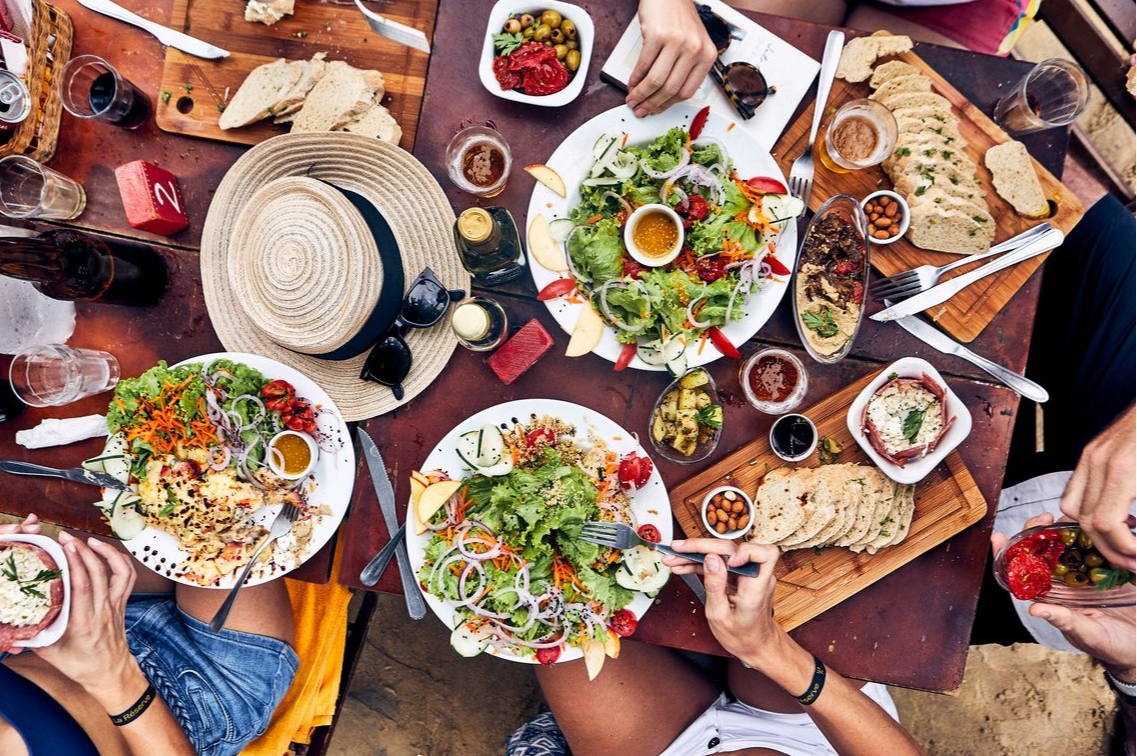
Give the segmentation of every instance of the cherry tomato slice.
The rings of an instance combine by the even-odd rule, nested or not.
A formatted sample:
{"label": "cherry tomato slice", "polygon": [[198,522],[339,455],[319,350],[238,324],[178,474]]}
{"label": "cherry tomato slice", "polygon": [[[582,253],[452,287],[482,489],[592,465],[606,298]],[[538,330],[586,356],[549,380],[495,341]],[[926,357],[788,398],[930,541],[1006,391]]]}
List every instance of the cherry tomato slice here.
{"label": "cherry tomato slice", "polygon": [[561,647],[558,646],[550,648],[545,648],[537,649],[535,656],[539,663],[546,666],[552,666],[558,660],[561,653]]}
{"label": "cherry tomato slice", "polygon": [[620,609],[614,613],[609,622],[609,626],[619,637],[624,638],[631,636],[636,630],[638,625],[638,621],[633,613],[627,609]]}
{"label": "cherry tomato slice", "polygon": [[622,371],[626,369],[636,354],[636,349],[637,345],[634,343],[624,344],[614,366],[614,371]]}
{"label": "cherry tomato slice", "polygon": [[770,266],[771,274],[778,275],[787,276],[791,274],[791,271],[772,254],[766,256],[762,261]]}
{"label": "cherry tomato slice", "polygon": [[689,137],[691,141],[697,140],[704,128],[709,116],[710,106],[704,106],[696,115],[693,119],[689,131]]}
{"label": "cherry tomato slice", "polygon": [[570,278],[560,278],[551,282],[541,289],[536,298],[539,301],[545,301],[550,300],[567,295],[577,288],[574,280]]}
{"label": "cherry tomato slice", "polygon": [[787,190],[784,184],[780,181],[773,178],[760,176],[750,178],[745,182],[748,188],[760,193],[781,194],[786,194]]}
{"label": "cherry tomato slice", "polygon": [[739,359],[741,355],[739,351],[721,331],[718,327],[712,326],[707,329],[707,332],[713,345],[725,356],[732,359]]}
{"label": "cherry tomato slice", "polygon": [[723,277],[727,274],[726,267],[727,262],[718,255],[701,257],[696,260],[695,268],[695,272],[699,279],[707,283],[711,283]]}
{"label": "cherry tomato slice", "polygon": [[643,539],[655,543],[659,543],[661,540],[661,534],[658,528],[651,524],[643,524],[637,530],[637,534]]}
{"label": "cherry tomato slice", "polygon": [[696,195],[688,196],[688,207],[686,213],[687,218],[694,221],[699,221],[704,219],[708,212],[708,203],[701,197]]}
{"label": "cherry tomato slice", "polygon": [[526,439],[528,446],[533,447],[543,443],[550,446],[556,444],[556,436],[553,430],[546,428],[539,428],[527,434]]}
{"label": "cherry tomato slice", "polygon": [[636,452],[631,452],[620,461],[618,472],[618,481],[624,490],[637,490],[647,484],[653,469],[653,465],[650,459],[646,457],[639,457]]}
{"label": "cherry tomato slice", "polygon": [[629,256],[623,260],[623,276],[639,279],[648,271],[648,268]]}

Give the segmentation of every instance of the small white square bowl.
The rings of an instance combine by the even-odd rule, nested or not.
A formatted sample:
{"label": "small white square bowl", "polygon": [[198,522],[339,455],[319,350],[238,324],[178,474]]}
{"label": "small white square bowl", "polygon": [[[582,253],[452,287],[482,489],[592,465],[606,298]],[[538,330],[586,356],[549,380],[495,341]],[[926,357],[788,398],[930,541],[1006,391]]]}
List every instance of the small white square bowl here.
{"label": "small white square bowl", "polygon": [[[568,104],[578,97],[583,90],[592,54],[595,31],[594,25],[588,13],[579,6],[558,0],[498,0],[491,10],[488,19],[482,53],[479,63],[479,74],[482,85],[492,94],[508,100],[547,107],[558,107]],[[493,74],[492,63],[495,53],[491,35],[501,32],[505,22],[512,15],[524,13],[538,13],[544,10],[554,10],[573,22],[577,27],[581,63],[570,82],[563,90],[550,95],[535,96],[512,90],[502,90]]]}
{"label": "small white square bowl", "polygon": [[66,629],[69,617],[71,596],[68,564],[62,547],[54,540],[46,536],[14,533],[0,535],[0,549],[7,543],[27,543],[44,549],[52,558],[61,572],[61,578],[63,582],[63,603],[60,612],[52,623],[31,639],[16,641],[13,645],[26,648],[36,648],[49,646],[58,641]]}
{"label": "small white square bowl", "polygon": [[[905,357],[884,368],[853,401],[847,413],[847,427],[852,436],[871,459],[891,479],[900,484],[915,484],[927,476],[942,460],[962,443],[971,432],[973,422],[969,410],[951,389],[936,368],[922,358]],[[862,420],[864,409],[872,395],[889,381],[892,373],[904,378],[918,378],[924,373],[945,389],[945,399],[949,417],[954,416],[955,420],[938,442],[935,450],[923,457],[909,461],[902,467],[884,458],[873,448],[862,427]]]}

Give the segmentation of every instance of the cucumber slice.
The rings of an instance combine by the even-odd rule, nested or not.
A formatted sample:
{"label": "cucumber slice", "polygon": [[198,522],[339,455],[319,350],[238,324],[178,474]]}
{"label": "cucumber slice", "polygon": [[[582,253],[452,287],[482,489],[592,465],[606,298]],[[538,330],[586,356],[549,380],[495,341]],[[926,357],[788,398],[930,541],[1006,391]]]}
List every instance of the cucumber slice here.
{"label": "cucumber slice", "polygon": [[482,467],[476,468],[476,472],[486,477],[499,477],[509,474],[514,468],[513,463],[511,458],[507,456],[502,461],[495,465],[487,467]]}
{"label": "cucumber slice", "polygon": [[664,363],[669,362],[677,359],[684,354],[686,347],[686,340],[681,336],[677,335],[670,338],[663,346],[663,351]]}
{"label": "cucumber slice", "polygon": [[663,365],[666,361],[664,354],[663,343],[657,339],[641,342],[637,344],[637,355],[644,363],[654,366]]}
{"label": "cucumber slice", "polygon": [[798,198],[788,194],[767,194],[762,197],[762,213],[768,222],[780,230],[784,230],[790,220],[799,216],[805,209],[804,202]]}
{"label": "cucumber slice", "polygon": [[132,459],[129,453],[128,445],[123,434],[117,433],[108,438],[103,454],[108,457],[118,454],[118,458],[109,458],[104,461],[103,466],[106,473],[125,483],[129,482]]}
{"label": "cucumber slice", "polygon": [[470,468],[476,468],[478,442],[480,435],[480,431],[475,430],[464,433],[459,436],[456,451],[461,460]]}
{"label": "cucumber slice", "polygon": [[559,243],[564,243],[575,224],[571,219],[565,218],[560,218],[548,222],[549,231],[555,241]]}
{"label": "cucumber slice", "polygon": [[685,352],[681,352],[676,358],[667,361],[665,365],[670,374],[677,378],[683,375],[687,371],[688,360]]}
{"label": "cucumber slice", "polygon": [[111,459],[119,459],[124,456],[120,454],[110,454],[90,458],[81,463],[81,467],[86,470],[93,472],[105,472],[104,462]]}
{"label": "cucumber slice", "polygon": [[487,424],[477,431],[478,435],[474,460],[476,467],[481,468],[493,467],[502,461],[502,457],[505,447],[504,437],[500,429],[495,425]]}
{"label": "cucumber slice", "polygon": [[468,658],[478,656],[488,647],[493,636],[493,632],[489,629],[488,625],[483,624],[471,629],[468,623],[464,621],[452,631],[450,642],[453,649],[461,656]]}
{"label": "cucumber slice", "polygon": [[129,540],[140,534],[148,526],[145,520],[134,507],[120,504],[116,506],[108,519],[113,532],[121,540]]}
{"label": "cucumber slice", "polygon": [[599,136],[592,149],[592,157],[594,161],[600,161],[608,150],[618,139],[614,134],[604,133]]}
{"label": "cucumber slice", "polygon": [[667,581],[672,571],[662,563],[662,555],[658,552],[643,546],[639,546],[625,551],[623,563],[616,573],[616,579],[618,584],[626,588],[650,594],[659,591]]}

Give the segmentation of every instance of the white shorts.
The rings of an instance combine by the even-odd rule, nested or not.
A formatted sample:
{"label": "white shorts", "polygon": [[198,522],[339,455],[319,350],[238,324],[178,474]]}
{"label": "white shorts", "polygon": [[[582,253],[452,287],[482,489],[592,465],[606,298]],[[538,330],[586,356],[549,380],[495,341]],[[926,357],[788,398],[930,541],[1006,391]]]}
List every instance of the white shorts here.
{"label": "white shorts", "polygon": [[[734,700],[724,693],[663,752],[660,756],[698,756],[736,751],[746,748],[767,748],[792,756],[817,756],[823,754],[836,756],[836,752],[808,714],[786,714],[764,711]],[[899,721],[896,708],[885,687],[876,683],[868,683],[861,689],[893,718]]]}

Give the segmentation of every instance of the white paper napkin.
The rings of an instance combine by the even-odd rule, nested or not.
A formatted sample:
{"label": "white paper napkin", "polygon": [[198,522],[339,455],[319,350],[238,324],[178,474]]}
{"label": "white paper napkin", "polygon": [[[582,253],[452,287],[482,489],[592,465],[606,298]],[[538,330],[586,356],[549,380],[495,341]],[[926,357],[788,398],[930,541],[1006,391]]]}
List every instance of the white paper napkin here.
{"label": "white paper napkin", "polygon": [[96,414],[82,417],[61,419],[46,419],[32,429],[17,431],[16,442],[26,448],[33,449],[69,444],[86,439],[108,435],[105,415]]}

